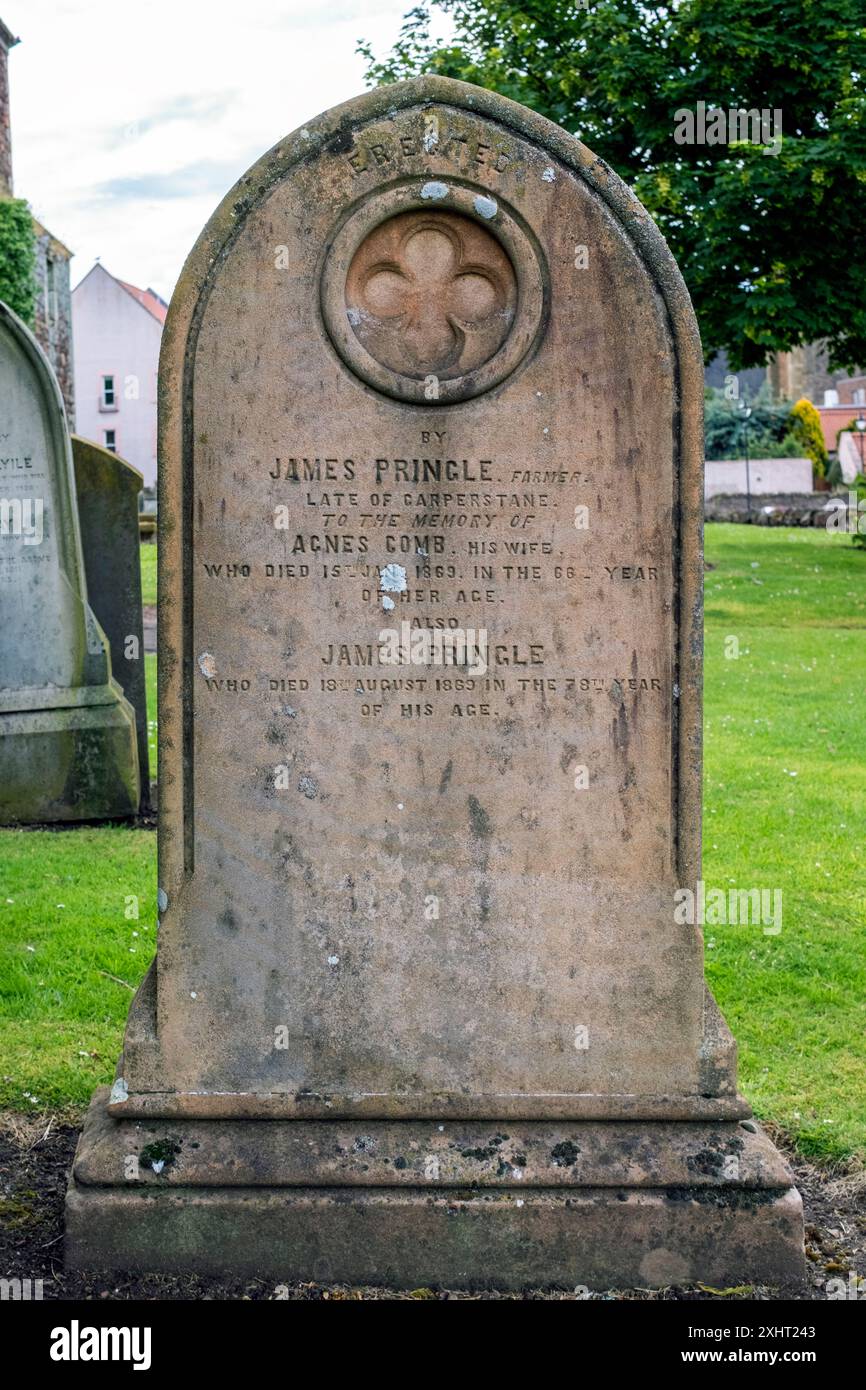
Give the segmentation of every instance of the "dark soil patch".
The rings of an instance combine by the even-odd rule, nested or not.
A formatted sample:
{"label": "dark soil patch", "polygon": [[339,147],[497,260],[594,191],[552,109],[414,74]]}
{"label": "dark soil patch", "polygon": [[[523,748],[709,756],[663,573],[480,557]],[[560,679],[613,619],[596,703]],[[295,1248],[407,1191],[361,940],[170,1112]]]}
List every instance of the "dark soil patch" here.
{"label": "dark soil patch", "polygon": [[156,801],[157,783],[151,781],[151,810],[121,820],[107,821],[103,819],[94,819],[63,822],[35,822],[24,824],[7,824],[2,828],[17,830],[24,833],[38,831],[59,834],[73,833],[88,828],[100,829],[110,826],[151,830],[158,829],[158,821]]}
{"label": "dark soil patch", "polygon": [[[70,1124],[10,1115],[0,1118],[0,1277],[42,1279],[45,1300],[269,1300],[286,1296],[273,1280],[223,1281],[185,1275],[176,1277],[66,1272],[62,1260],[64,1194],[79,1130]],[[866,1174],[833,1174],[789,1154],[806,1209],[808,1279],[804,1287],[781,1290],[753,1286],[727,1292],[724,1300],[826,1299],[829,1279],[847,1280],[850,1273],[866,1280]],[[532,1289],[521,1294],[489,1292],[475,1293],[419,1289],[410,1292],[306,1283],[288,1287],[288,1296],[294,1300],[569,1300],[576,1294]],[[707,1289],[674,1287],[658,1291],[636,1290],[609,1291],[592,1296],[606,1299],[665,1300],[712,1300],[715,1295]],[[866,1281],[859,1296],[866,1296]]]}

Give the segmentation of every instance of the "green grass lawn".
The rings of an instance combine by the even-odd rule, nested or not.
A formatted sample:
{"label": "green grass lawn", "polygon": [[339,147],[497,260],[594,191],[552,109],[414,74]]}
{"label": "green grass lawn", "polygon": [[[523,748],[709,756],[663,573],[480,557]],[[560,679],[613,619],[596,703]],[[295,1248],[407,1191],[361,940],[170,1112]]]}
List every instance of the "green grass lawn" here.
{"label": "green grass lawn", "polygon": [[146,698],[148,714],[148,751],[150,778],[155,781],[157,777],[157,659],[155,653],[145,653],[145,664]]}
{"label": "green grass lawn", "polygon": [[[787,1129],[804,1152],[824,1156],[866,1155],[866,700],[866,553],[856,550],[847,538],[809,529],[754,530],[743,526],[708,526],[707,559],[717,567],[706,575],[704,877],[708,887],[766,887],[782,889],[783,926],[779,936],[765,936],[760,927],[706,927],[708,977],[740,1046],[740,1084],[758,1113]],[[739,640],[739,657],[726,656],[726,638]]]}
{"label": "green grass lawn", "polygon": [[0,1103],[8,1108],[40,1110],[86,1101],[94,1083],[111,1079],[118,1055],[123,1023],[132,995],[154,952],[156,919],[155,834],[149,831],[112,826],[58,831],[0,831]]}
{"label": "green grass lawn", "polygon": [[[704,877],[708,888],[779,888],[783,895],[783,930],[770,937],[759,927],[706,927],[708,976],[740,1044],[740,1084],[759,1114],[785,1129],[806,1153],[825,1159],[866,1157],[866,939],[864,733],[866,722],[866,559],[846,538],[810,530],[711,526],[707,534],[706,612],[706,732]],[[0,964],[0,1105],[20,1109],[84,1105],[94,1085],[112,1076],[131,993],[153,952],[155,924],[155,834],[118,826],[56,832],[0,831],[0,919],[4,926]],[[156,546],[141,547],[145,586],[153,581]],[[148,656],[148,700],[155,720],[155,659]]]}
{"label": "green grass lawn", "polygon": [[157,545],[149,543],[140,545],[142,594],[142,604],[147,605],[155,605],[157,601]]}

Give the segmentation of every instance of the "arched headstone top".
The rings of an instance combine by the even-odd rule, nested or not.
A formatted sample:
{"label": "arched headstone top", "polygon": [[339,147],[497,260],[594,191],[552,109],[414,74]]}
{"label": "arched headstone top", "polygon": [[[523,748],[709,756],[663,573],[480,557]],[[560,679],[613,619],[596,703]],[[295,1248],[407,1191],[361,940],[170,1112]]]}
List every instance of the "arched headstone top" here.
{"label": "arched headstone top", "polygon": [[[30,418],[39,421],[38,433],[42,452],[51,458],[50,473],[53,532],[59,560],[72,588],[85,593],[83,569],[75,508],[71,449],[63,399],[57,379],[45,353],[31,331],[9,306],[0,300],[0,343],[2,347],[7,425]],[[0,487],[8,494],[7,482],[17,477],[24,482],[32,481],[35,467],[43,478],[44,464],[28,454],[29,463],[19,467],[10,461],[0,469]],[[11,429],[3,429],[4,439],[0,441],[5,451],[14,438]],[[49,500],[48,496],[42,496],[43,507]]]}
{"label": "arched headstone top", "polygon": [[[163,339],[163,353],[170,357],[174,338],[188,335],[198,302],[244,219],[295,167],[327,154],[343,156],[357,175],[372,174],[381,185],[389,181],[390,167],[403,151],[398,148],[364,146],[361,139],[364,129],[386,121],[393,128],[398,117],[418,107],[425,119],[419,152],[434,158],[448,138],[439,126],[439,111],[474,114],[497,124],[506,140],[509,133],[548,150],[597,194],[633,241],[667,305],[679,357],[702,376],[700,339],[689,295],[677,264],[653,219],[620,177],[582,142],[546,118],[497,93],[440,75],[424,76],[377,88],[319,115],[279,141],[240,178],[215,210],[190,253],[172,298]],[[507,151],[501,149],[490,165],[476,160],[470,172],[480,191],[487,173],[504,174],[508,168]],[[436,202],[437,180],[427,180],[427,202]],[[541,179],[553,183],[552,171],[541,170]]]}
{"label": "arched headstone top", "polygon": [[118,485],[126,490],[134,492],[136,496],[142,490],[144,481],[141,471],[116,452],[105,448],[97,443],[82,436],[73,434],[71,440],[74,454],[86,460],[93,474],[105,481],[106,486]]}

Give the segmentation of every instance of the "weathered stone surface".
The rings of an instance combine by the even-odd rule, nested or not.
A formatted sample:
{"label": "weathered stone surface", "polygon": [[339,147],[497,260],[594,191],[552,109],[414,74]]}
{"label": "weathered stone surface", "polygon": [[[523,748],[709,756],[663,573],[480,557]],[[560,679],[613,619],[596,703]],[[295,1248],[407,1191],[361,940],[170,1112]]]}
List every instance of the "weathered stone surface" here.
{"label": "weathered stone surface", "polygon": [[0,823],[85,819],[134,815],[139,803],[139,781],[134,715],[112,675],[108,643],[88,604],[77,516],[70,447],[59,389],[46,359],[29,331],[5,305],[0,304],[0,577],[4,611],[0,634]]}
{"label": "weathered stone surface", "polygon": [[142,811],[149,808],[149,769],[146,690],[142,609],[138,497],[143,485],[142,475],[125,460],[89,440],[72,435],[72,448],[79,521],[89,603],[110,644],[113,674],[135,712]]}
{"label": "weathered stone surface", "polygon": [[[741,1123],[522,1121],[502,1126],[476,1121],[310,1121],[285,1120],[253,1125],[242,1120],[116,1121],[107,1114],[108,1087],[95,1094],[88,1114],[84,1139],[73,1169],[79,1186],[109,1186],[121,1179],[151,1186],[395,1186],[644,1187],[727,1186],[786,1190],[793,1184],[790,1170],[762,1131],[744,1128]],[[138,1156],[140,1165],[130,1174],[129,1155]]]}
{"label": "weathered stone surface", "polygon": [[154,1272],[226,1274],[289,1282],[310,1280],[407,1288],[426,1286],[516,1289],[534,1287],[656,1287],[700,1281],[724,1288],[740,1282],[766,1283],[795,1282],[802,1272],[802,1206],[796,1190],[768,1192],[610,1189],[465,1191],[322,1189],[176,1189],[154,1196],[121,1189],[81,1188],[72,1182],[67,1199],[67,1242],[76,1252],[76,1264],[109,1270],[146,1269]]}
{"label": "weathered stone surface", "polygon": [[[700,353],[688,302],[672,261],[645,214],[576,142],[485,94],[421,83],[325,116],[266,156],[216,214],[184,271],[166,328],[162,362],[161,729],[165,734],[158,1017],[135,1019],[124,1053],[125,1113],[183,1099],[216,1114],[287,1113],[391,1115],[562,1114],[572,1106],[630,1114],[633,1097],[690,1097],[699,1112],[704,1003],[699,933],[673,921],[673,888],[692,879],[698,848],[700,588]],[[381,664],[379,633],[404,621],[488,631],[488,672],[473,679],[455,666]],[[493,311],[514,316],[503,342],[447,299],[461,273],[489,281]],[[359,276],[394,264],[378,324],[357,325]],[[394,370],[394,322],[410,340],[403,373]],[[612,411],[613,383],[627,381],[627,401]],[[576,269],[575,245],[589,247],[589,269]],[[468,218],[476,240],[451,240]],[[591,785],[574,789],[581,766]]]}
{"label": "weathered stone surface", "polygon": [[[659,233],[621,183],[573,138],[505,99],[459,83],[427,78],[370,94],[313,122],[267,154],[221,204],[188,261],[166,322],[161,369],[160,623],[160,941],[157,961],[134,1001],[108,1118],[83,1136],[70,1197],[70,1260],[147,1265],[169,1247],[192,1267],[300,1271],[325,1258],[338,1278],[362,1278],[365,1259],[395,1282],[667,1282],[670,1277],[788,1277],[802,1270],[799,1200],[765,1139],[740,1141],[735,1046],[703,984],[700,930],[676,920],[674,891],[700,877],[702,360],[688,295]],[[125,1191],[111,1167],[146,1141],[180,1144],[163,1183]],[[471,1151],[491,1148],[481,1178],[510,1184],[465,1200],[436,1189],[473,1180]],[[366,1167],[335,1152],[368,1135],[387,1150]],[[376,1186],[402,1156],[417,1186]],[[434,635],[472,632],[458,662]],[[604,1187],[605,1151],[623,1189]]]}
{"label": "weathered stone surface", "polygon": [[837,492],[830,494],[826,492],[794,495],[775,494],[752,499],[751,512],[747,508],[746,497],[720,495],[707,500],[704,511],[706,522],[749,523],[761,525],[794,525],[826,528],[830,519],[850,506],[849,494]]}
{"label": "weathered stone surface", "polygon": [[574,1287],[656,1287],[700,1281],[724,1288],[743,1281],[774,1284],[796,1280],[802,1273],[802,1205],[795,1190],[758,1197],[733,1191],[703,1201],[690,1193],[597,1190],[467,1193],[371,1190],[191,1190],[161,1194],[159,1201],[121,1190],[81,1189],[72,1183],[67,1200],[67,1241],[74,1245],[77,1265],[98,1268],[241,1275],[289,1282],[311,1280],[408,1288],[424,1285],[477,1288]]}

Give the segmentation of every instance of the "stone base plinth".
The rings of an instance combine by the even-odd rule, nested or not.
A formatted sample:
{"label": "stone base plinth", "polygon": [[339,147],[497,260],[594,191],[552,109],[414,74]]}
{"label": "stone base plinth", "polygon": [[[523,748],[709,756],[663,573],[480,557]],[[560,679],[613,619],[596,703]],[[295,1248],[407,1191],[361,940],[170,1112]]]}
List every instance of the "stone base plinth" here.
{"label": "stone base plinth", "polygon": [[0,824],[28,824],[131,817],[139,813],[140,787],[134,711],[116,687],[105,687],[97,702],[57,708],[0,712]]}
{"label": "stone base plinth", "polygon": [[75,1268],[244,1276],[275,1280],[466,1288],[586,1285],[590,1289],[706,1282],[720,1287],[747,1282],[789,1285],[803,1278],[803,1209],[786,1165],[762,1131],[735,1123],[565,1122],[510,1121],[498,1127],[487,1122],[365,1121],[116,1121],[107,1116],[105,1089],[95,1097],[78,1148],[67,1198],[66,1263]]}

